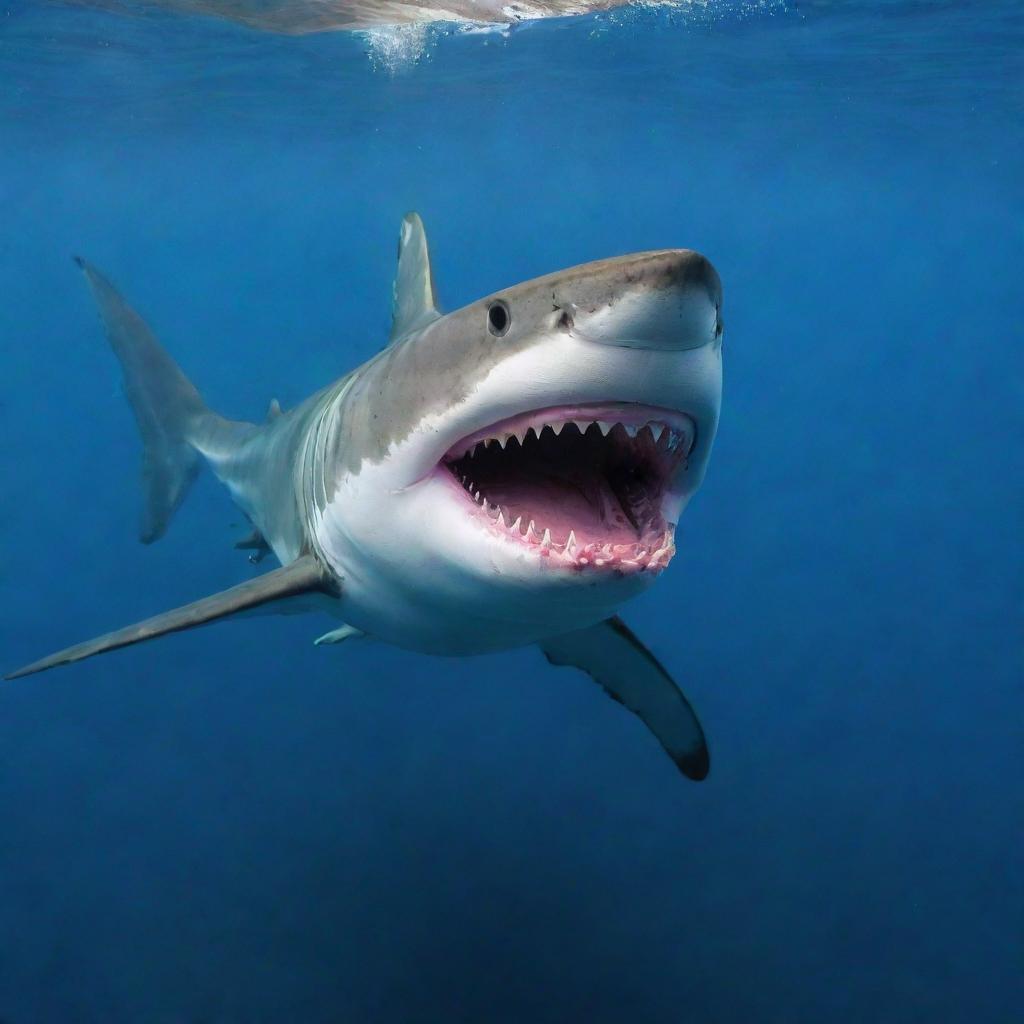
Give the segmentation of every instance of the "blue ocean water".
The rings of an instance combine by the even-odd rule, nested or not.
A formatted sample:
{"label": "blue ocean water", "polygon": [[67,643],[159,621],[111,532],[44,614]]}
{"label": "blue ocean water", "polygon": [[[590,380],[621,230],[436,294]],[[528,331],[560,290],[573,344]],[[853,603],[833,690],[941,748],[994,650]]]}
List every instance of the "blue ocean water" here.
{"label": "blue ocean water", "polygon": [[462,660],[429,659],[368,643],[314,649],[325,621],[297,616],[222,624],[3,686],[0,692],[0,1021],[91,1022],[1012,1022],[1024,1006],[1024,629],[1024,471],[1024,10],[1017,2],[708,2],[523,25],[502,36],[435,29],[367,38],[343,32],[294,38],[146,8],[0,3],[0,370],[0,528],[0,650],[8,670],[53,649],[226,587],[254,572],[231,544],[244,530],[225,493],[205,475],[159,545],[137,544],[139,440],[89,295],[69,258],[79,252],[109,272],[219,411],[259,419],[273,395],[288,407],[377,351],[387,335],[397,225],[408,208],[424,216],[441,300],[449,310],[509,284],[585,260],[661,246],[693,246],[712,258],[724,281],[726,394],[707,482],[684,517],[671,570],[622,614],[683,683],[709,733],[713,772],[701,786],[684,781],[641,725],[582,676],[549,667],[535,650]]}

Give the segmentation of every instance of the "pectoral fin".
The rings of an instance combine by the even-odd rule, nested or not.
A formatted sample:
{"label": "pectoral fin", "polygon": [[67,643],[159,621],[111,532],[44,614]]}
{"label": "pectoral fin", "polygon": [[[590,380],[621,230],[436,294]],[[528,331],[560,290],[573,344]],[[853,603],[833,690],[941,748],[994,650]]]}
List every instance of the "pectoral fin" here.
{"label": "pectoral fin", "polygon": [[196,627],[274,602],[312,592],[334,593],[333,583],[318,561],[312,555],[305,555],[288,565],[219,593],[121,629],[65,649],[6,675],[6,679],[18,678],[174,632]]}
{"label": "pectoral fin", "polygon": [[574,666],[586,672],[605,689],[608,694],[634,712],[654,734],[681,771],[692,780],[703,780],[709,772],[709,755],[702,728],[689,702],[661,664],[617,616],[594,626],[543,641],[539,646],[552,664]]}

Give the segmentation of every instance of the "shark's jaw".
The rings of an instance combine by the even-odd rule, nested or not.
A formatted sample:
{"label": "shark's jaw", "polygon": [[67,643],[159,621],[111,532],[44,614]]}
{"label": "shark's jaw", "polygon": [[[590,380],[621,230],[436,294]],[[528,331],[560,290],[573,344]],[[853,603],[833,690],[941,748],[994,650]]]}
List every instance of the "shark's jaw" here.
{"label": "shark's jaw", "polygon": [[671,410],[632,403],[591,403],[586,405],[553,407],[520,414],[478,430],[450,447],[435,472],[449,482],[452,495],[474,527],[500,539],[521,555],[569,572],[630,574],[661,572],[675,554],[674,533],[679,504],[677,487],[696,439],[696,427],[691,417]]}

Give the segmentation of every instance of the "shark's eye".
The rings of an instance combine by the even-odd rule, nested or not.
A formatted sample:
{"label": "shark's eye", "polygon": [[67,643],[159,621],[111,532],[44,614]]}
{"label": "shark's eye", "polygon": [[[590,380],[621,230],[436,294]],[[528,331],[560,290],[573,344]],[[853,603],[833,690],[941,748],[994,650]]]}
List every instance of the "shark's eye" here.
{"label": "shark's eye", "polygon": [[511,324],[511,315],[507,305],[501,300],[496,300],[489,306],[487,314],[487,324],[489,333],[496,337],[503,337],[508,331]]}

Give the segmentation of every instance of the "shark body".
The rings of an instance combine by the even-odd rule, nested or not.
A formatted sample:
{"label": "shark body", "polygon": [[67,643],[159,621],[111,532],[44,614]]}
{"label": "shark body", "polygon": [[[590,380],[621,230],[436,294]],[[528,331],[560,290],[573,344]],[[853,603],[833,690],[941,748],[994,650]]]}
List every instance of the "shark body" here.
{"label": "shark body", "polygon": [[323,610],[344,624],[318,641],[327,644],[362,635],[426,654],[467,655],[538,643],[551,662],[581,667],[643,719],[686,775],[703,779],[709,764],[704,735],[691,707],[666,671],[615,614],[620,605],[652,584],[674,555],[674,526],[703,478],[720,415],[722,349],[721,284],[712,264],[693,250],[658,250],[589,263],[511,287],[444,316],[437,309],[426,239],[419,216],[410,213],[401,227],[391,340],[379,355],[286,413],[274,402],[263,425],[228,420],[211,411],[144,322],[99,271],[80,260],[119,361],[144,444],[142,541],[161,537],[202,463],[208,464],[255,527],[252,537],[238,545],[276,556],[282,567],[203,600],[56,653],[10,675],[26,675],[146,639],[256,609]]}

